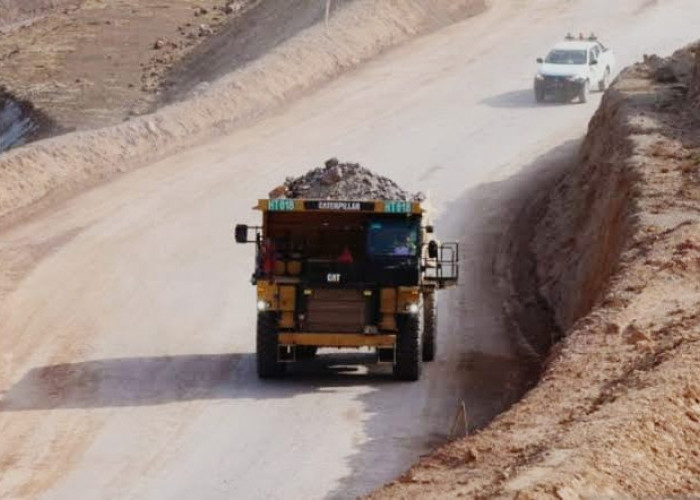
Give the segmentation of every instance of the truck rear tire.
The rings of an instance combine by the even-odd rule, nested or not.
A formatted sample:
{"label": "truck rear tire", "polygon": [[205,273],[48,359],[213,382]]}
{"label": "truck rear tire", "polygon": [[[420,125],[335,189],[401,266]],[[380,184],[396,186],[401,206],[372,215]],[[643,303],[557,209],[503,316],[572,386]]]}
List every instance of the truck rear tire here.
{"label": "truck rear tire", "polygon": [[436,337],[438,316],[437,307],[437,296],[435,292],[424,295],[423,327],[422,340],[422,360],[425,362],[430,362],[434,360],[436,353]]}
{"label": "truck rear tire", "polygon": [[285,370],[285,364],[278,362],[278,336],[277,317],[272,313],[264,312],[258,314],[257,323],[256,351],[258,376],[261,378],[272,378],[281,376]]}
{"label": "truck rear tire", "polygon": [[396,363],[394,369],[395,376],[400,380],[415,381],[420,378],[422,353],[421,348],[421,330],[422,322],[419,314],[414,315],[403,315],[398,318],[398,333],[396,347]]}

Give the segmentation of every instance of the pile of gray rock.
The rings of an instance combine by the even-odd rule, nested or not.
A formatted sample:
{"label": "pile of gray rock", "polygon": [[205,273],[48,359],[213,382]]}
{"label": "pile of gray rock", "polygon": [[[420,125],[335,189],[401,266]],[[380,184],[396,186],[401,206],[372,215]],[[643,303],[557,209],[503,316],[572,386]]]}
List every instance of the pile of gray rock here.
{"label": "pile of gray rock", "polygon": [[382,200],[424,201],[425,197],[422,193],[413,194],[403,190],[394,182],[387,178],[376,174],[356,163],[340,163],[337,159],[333,158],[325,162],[325,166],[314,169],[297,178],[287,178],[284,184],[270,192],[270,198],[296,198],[326,200]]}

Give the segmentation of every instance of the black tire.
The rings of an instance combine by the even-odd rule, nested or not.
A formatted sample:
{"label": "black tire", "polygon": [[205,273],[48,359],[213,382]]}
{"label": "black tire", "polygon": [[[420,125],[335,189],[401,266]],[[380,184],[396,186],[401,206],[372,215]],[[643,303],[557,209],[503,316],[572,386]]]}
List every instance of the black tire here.
{"label": "black tire", "polygon": [[587,102],[590,89],[590,85],[588,80],[586,80],[581,86],[581,88],[579,92],[579,102],[583,104]]}
{"label": "black tire", "polygon": [[598,86],[600,92],[604,92],[607,88],[609,83],[610,75],[610,69],[606,68],[603,79],[600,81]]}
{"label": "black tire", "polygon": [[423,362],[430,362],[435,359],[436,351],[436,338],[438,317],[437,306],[437,294],[435,292],[424,295],[423,321],[422,344],[422,358]]}
{"label": "black tire", "polygon": [[398,332],[396,350],[396,363],[394,367],[394,374],[399,380],[414,381],[420,379],[422,354],[421,347],[421,332],[422,320],[419,314],[414,315],[401,315],[398,319]]}
{"label": "black tire", "polygon": [[537,103],[543,103],[545,100],[545,96],[544,89],[542,89],[535,87],[535,99]]}
{"label": "black tire", "polygon": [[312,359],[316,356],[318,348],[315,346],[296,346],[296,358],[301,360],[308,359]]}
{"label": "black tire", "polygon": [[256,352],[258,377],[263,378],[272,378],[281,376],[285,370],[285,364],[278,362],[278,335],[277,318],[273,313],[266,312],[258,314],[257,323]]}

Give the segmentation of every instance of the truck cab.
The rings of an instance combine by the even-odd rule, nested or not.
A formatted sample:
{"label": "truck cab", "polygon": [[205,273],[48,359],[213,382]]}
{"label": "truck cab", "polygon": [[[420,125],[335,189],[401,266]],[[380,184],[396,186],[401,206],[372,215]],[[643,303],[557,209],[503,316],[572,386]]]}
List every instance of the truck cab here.
{"label": "truck cab", "polygon": [[252,280],[257,290],[257,364],[259,377],[265,378],[281,376],[289,363],[315,356],[318,348],[370,348],[376,353],[378,362],[391,363],[398,378],[405,380],[418,380],[422,361],[434,360],[438,290],[455,285],[458,278],[458,247],[456,243],[439,243],[430,237],[434,229],[425,223],[426,215],[420,203],[399,200],[349,201],[290,199],[260,199],[257,208],[262,214],[262,224],[258,226],[237,225],[236,242],[255,244],[255,267]]}
{"label": "truck cab", "polygon": [[540,103],[550,96],[560,100],[569,101],[576,98],[583,103],[587,101],[589,93],[594,88],[602,92],[606,89],[610,82],[615,66],[615,58],[613,52],[599,41],[595,35],[574,37],[570,33],[564,41],[555,45],[544,59],[537,59],[538,66],[534,81],[535,100]]}

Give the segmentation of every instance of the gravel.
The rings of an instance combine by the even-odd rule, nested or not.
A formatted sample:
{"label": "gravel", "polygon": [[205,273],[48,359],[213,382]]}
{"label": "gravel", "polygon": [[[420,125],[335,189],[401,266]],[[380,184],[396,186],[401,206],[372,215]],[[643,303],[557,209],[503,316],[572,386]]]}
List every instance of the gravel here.
{"label": "gravel", "polygon": [[423,201],[426,196],[422,193],[412,194],[400,188],[394,181],[373,172],[357,163],[341,163],[335,157],[326,161],[323,167],[316,168],[297,178],[288,177],[284,184],[270,192],[270,198],[292,198],[349,200],[370,200],[385,199],[409,201]]}

